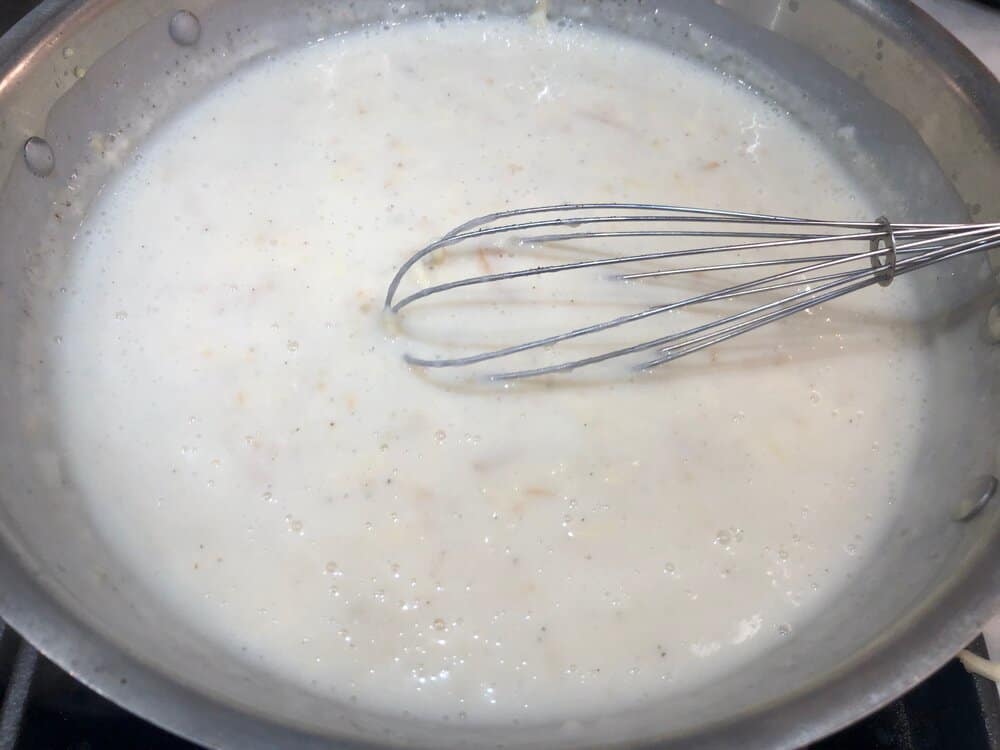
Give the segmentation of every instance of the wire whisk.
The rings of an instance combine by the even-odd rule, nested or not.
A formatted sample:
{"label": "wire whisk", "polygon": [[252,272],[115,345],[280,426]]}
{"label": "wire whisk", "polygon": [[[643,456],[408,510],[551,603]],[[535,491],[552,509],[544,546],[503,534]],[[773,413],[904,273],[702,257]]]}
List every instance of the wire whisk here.
{"label": "wire whisk", "polygon": [[[588,355],[531,368],[499,370],[488,375],[493,380],[507,380],[555,374],[638,353],[648,353],[636,367],[650,369],[729,340],[786,317],[872,285],[889,286],[896,277],[947,260],[1000,247],[1000,223],[895,224],[883,216],[871,221],[837,221],[643,203],[576,203],[501,211],[470,220],[414,253],[400,267],[388,287],[384,308],[393,315],[418,302],[462,288],[589,269],[609,268],[613,281],[635,283],[692,273],[757,272],[753,278],[556,333],[464,356],[440,357],[404,356],[411,365],[429,368],[453,368],[500,360],[531,350],[552,348],[562,343],[706,303],[746,298],[752,302],[745,309],[684,329]],[[516,256],[517,248],[596,240],[607,253],[578,260],[479,274],[431,284],[402,294],[399,287],[418,263],[463,243],[503,240],[507,251]],[[673,243],[673,247],[615,254],[614,244],[623,242]],[[662,265],[677,258],[694,264],[677,267]],[[766,251],[776,249],[784,255],[772,258]],[[780,291],[777,300],[768,296]]]}

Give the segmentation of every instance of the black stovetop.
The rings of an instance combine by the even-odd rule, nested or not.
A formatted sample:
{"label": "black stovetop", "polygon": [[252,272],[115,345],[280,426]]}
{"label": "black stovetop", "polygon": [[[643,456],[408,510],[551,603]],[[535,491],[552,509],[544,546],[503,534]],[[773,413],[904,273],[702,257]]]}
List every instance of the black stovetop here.
{"label": "black stovetop", "polygon": [[[42,656],[0,620],[0,750],[113,750],[120,748],[151,750],[197,750],[197,746],[166,732],[97,695]],[[1000,700],[995,685],[968,674],[955,659],[921,685],[877,713],[812,746],[812,750],[1000,750]],[[38,0],[0,0],[0,34],[37,4]],[[973,649],[985,653],[981,638]]]}

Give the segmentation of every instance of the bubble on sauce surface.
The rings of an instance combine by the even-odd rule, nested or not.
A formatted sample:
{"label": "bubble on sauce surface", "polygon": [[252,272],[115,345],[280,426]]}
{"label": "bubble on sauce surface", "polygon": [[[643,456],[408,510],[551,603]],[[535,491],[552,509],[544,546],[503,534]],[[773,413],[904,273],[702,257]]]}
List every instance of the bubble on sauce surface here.
{"label": "bubble on sauce surface", "polygon": [[52,173],[55,167],[55,153],[48,141],[40,137],[34,136],[25,141],[23,149],[25,163],[31,173],[38,177],[46,177]]}
{"label": "bubble on sauce surface", "polygon": [[174,42],[182,46],[192,46],[199,40],[201,33],[201,25],[199,19],[192,12],[185,10],[178,10],[170,19],[168,23],[168,32]]}

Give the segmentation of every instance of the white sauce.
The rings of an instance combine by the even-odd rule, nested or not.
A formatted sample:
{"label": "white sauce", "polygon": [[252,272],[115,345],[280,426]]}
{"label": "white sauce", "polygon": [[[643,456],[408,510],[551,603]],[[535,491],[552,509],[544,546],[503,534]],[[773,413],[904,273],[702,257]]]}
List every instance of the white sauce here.
{"label": "white sauce", "polygon": [[839,217],[878,215],[812,137],[755,95],[681,58],[616,38],[514,22],[409,26],[329,40],[251,67],[160,128],[107,188],[81,229],[55,359],[71,468],[109,545],[157,592],[233,658],[253,660],[287,680],[388,712],[480,722],[532,721],[609,711],[716,680],[808,626],[877,545],[901,478],[914,456],[917,409],[921,361],[901,290],[868,292],[647,376],[600,386],[448,389],[406,369],[380,322],[381,297],[395,267],[419,246],[467,218],[500,208],[586,199],[665,202]]}

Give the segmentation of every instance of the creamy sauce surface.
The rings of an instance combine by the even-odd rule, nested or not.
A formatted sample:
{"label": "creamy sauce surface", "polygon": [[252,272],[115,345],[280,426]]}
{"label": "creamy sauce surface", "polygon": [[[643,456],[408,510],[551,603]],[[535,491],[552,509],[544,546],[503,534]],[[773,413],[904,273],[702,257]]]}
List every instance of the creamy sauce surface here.
{"label": "creamy sauce surface", "polygon": [[58,339],[52,344],[69,464],[108,543],[148,586],[234,659],[249,660],[310,689],[384,711],[468,722],[538,721],[610,711],[709,684],[807,628],[877,546],[917,446],[918,418],[906,428],[897,417],[920,409],[922,361],[904,287],[853,297],[647,375],[502,387],[452,387],[409,370],[380,318],[384,289],[397,265],[423,244],[472,216],[508,207],[582,200],[630,200],[854,218],[879,214],[816,139],[763,99],[691,61],[615,37],[518,21],[414,25],[330,39],[251,66],[157,129],[107,187],[80,229]]}

